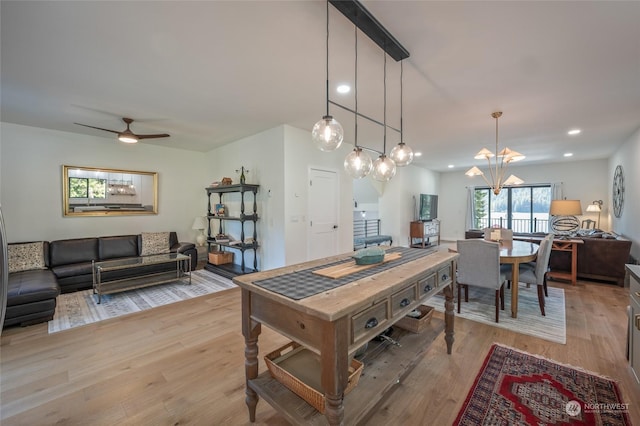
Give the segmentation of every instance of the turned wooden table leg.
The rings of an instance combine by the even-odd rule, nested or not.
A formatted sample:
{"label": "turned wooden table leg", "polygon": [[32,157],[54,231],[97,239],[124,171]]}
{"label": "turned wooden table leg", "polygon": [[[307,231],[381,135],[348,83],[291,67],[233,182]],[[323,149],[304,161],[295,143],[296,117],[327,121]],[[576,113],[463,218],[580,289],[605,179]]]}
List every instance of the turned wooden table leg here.
{"label": "turned wooden table leg", "polygon": [[445,287],[443,290],[445,297],[445,339],[447,346],[447,353],[450,354],[452,353],[452,346],[454,342],[454,317],[455,319],[454,310],[454,303],[453,288],[456,283],[452,281],[452,284]]}
{"label": "turned wooden table leg", "polygon": [[348,382],[348,362],[347,353],[348,343],[347,338],[348,322],[346,316],[334,322],[327,322],[323,323],[321,358],[321,383],[325,393],[325,416],[327,421],[330,426],[340,426],[344,424],[344,415],[343,394]]}
{"label": "turned wooden table leg", "polygon": [[258,337],[261,331],[261,324],[251,320],[251,293],[243,289],[242,292],[242,331],[245,338],[245,378],[246,376],[245,389],[246,396],[245,401],[249,411],[249,417],[251,422],[255,422],[256,409],[259,398],[256,392],[249,385],[249,381],[258,377]]}

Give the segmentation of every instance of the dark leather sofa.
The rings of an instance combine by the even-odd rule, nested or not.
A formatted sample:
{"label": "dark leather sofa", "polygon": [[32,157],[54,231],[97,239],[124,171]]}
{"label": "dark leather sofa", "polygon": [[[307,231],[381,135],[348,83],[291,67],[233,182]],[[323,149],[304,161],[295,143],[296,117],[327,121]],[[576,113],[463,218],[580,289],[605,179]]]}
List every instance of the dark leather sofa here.
{"label": "dark leather sofa", "polygon": [[[632,241],[619,236],[605,237],[604,239],[601,234],[596,236],[589,236],[577,237],[583,240],[583,244],[578,244],[577,265],[577,274],[578,278],[589,279],[608,282],[612,282],[622,287],[624,286],[625,272],[625,264],[629,263],[630,252]],[[550,268],[553,270],[570,271],[571,262],[570,252],[565,252],[553,251],[550,260]]]}
{"label": "dark leather sofa", "polygon": [[[142,249],[141,235],[124,235],[60,240],[43,243],[44,257],[46,269],[38,269],[9,273],[7,304],[4,327],[14,325],[24,326],[52,320],[56,305],[56,298],[59,294],[93,288],[92,261],[105,260],[140,256]],[[184,254],[191,257],[191,270],[195,269],[197,262],[197,252],[194,244],[178,242],[176,232],[169,232],[170,251]],[[160,272],[175,267],[171,264],[161,264],[137,268],[135,273]],[[104,278],[109,279],[130,276],[131,272],[124,269]]]}

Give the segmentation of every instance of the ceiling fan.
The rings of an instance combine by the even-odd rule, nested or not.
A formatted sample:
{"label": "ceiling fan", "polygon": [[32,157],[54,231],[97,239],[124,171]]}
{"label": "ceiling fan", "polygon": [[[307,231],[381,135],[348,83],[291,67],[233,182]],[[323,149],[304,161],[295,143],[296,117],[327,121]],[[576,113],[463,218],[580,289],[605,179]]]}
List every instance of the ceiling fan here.
{"label": "ceiling fan", "polygon": [[169,134],[137,134],[133,133],[130,129],[130,125],[134,120],[130,118],[124,117],[121,119],[126,123],[127,127],[125,131],[118,131],[97,127],[79,123],[73,123],[75,124],[99,130],[100,130],[118,134],[118,140],[125,143],[136,143],[142,139],[147,139],[169,137]]}

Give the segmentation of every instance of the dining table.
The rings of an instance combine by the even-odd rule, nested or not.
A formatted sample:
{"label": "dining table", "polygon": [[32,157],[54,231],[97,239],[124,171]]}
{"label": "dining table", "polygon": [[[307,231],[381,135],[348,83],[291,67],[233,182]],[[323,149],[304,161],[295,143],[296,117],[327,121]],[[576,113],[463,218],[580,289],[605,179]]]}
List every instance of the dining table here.
{"label": "dining table", "polygon": [[515,240],[500,240],[500,264],[510,264],[512,268],[511,303],[511,316],[517,319],[518,307],[518,291],[519,269],[519,264],[530,262],[536,259],[539,246],[538,244],[531,242]]}

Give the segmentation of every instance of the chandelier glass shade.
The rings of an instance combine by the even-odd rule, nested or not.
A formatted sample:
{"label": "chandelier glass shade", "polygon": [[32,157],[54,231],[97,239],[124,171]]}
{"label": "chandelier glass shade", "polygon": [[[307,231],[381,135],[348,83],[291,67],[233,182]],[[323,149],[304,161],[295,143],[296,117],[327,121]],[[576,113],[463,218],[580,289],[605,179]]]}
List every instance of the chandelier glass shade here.
{"label": "chandelier glass shade", "polygon": [[373,163],[372,177],[376,180],[384,182],[388,181],[395,176],[397,170],[395,162],[388,157],[382,153]]}
{"label": "chandelier glass shade", "polygon": [[339,122],[335,120],[332,116],[327,115],[315,124],[312,130],[312,140],[321,151],[329,152],[339,148],[342,143],[344,135],[343,129]]}
{"label": "chandelier glass shade", "polygon": [[413,159],[414,155],[413,150],[407,145],[403,142],[401,142],[393,148],[390,153],[390,158],[394,161],[396,165],[400,167],[405,166],[411,163]]}
{"label": "chandelier glass shade", "polygon": [[506,173],[508,166],[511,162],[515,162],[523,160],[525,156],[506,147],[498,152],[498,120],[501,116],[503,112],[495,112],[490,115],[496,120],[496,129],[495,150],[497,157],[492,165],[492,158],[496,157],[494,153],[486,148],[484,148],[475,155],[474,159],[486,159],[488,163],[488,168],[491,180],[487,179],[484,173],[479,168],[475,166],[468,170],[465,174],[471,177],[478,176],[482,176],[485,181],[492,190],[495,195],[498,195],[504,186],[517,185],[524,183],[523,180],[512,174],[505,179]]}
{"label": "chandelier glass shade", "polygon": [[354,179],[359,179],[367,176],[371,172],[373,165],[371,157],[359,147],[355,147],[352,152],[347,155],[344,162],[344,167],[347,173]]}

